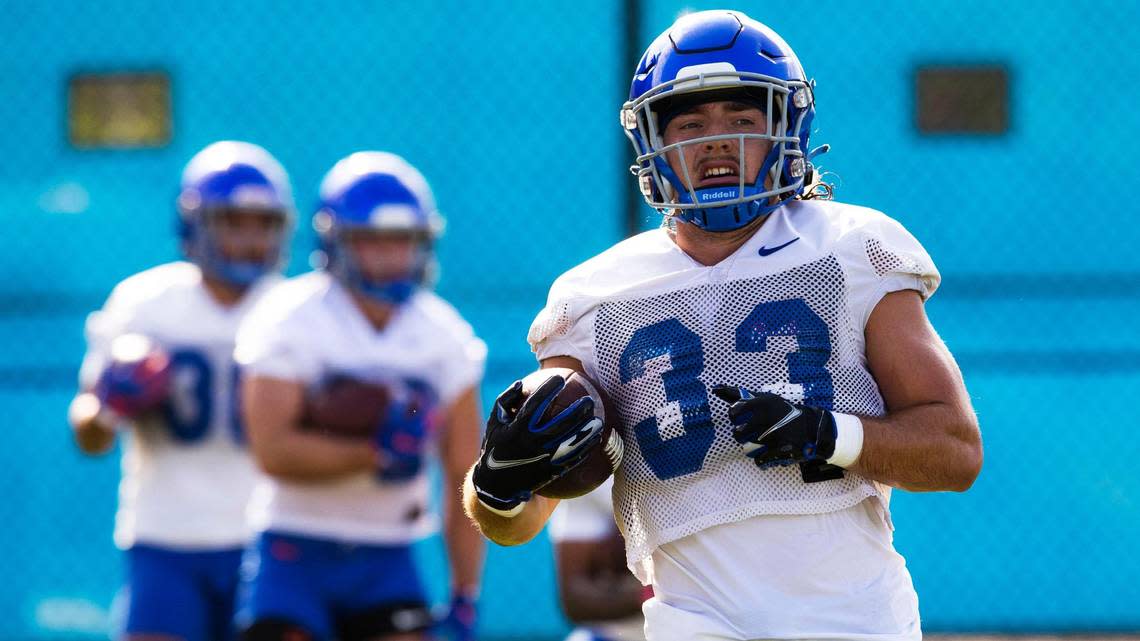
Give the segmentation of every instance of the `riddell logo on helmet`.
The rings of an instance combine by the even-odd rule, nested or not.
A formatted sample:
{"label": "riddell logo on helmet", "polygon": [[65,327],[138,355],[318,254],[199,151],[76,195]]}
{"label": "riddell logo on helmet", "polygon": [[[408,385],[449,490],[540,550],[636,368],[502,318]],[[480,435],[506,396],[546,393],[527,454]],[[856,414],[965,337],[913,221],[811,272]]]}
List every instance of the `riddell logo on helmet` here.
{"label": "riddell logo on helmet", "polygon": [[717,199],[716,200],[736,197],[736,191],[716,191],[718,192],[706,193],[702,193],[700,196],[701,200],[705,201]]}

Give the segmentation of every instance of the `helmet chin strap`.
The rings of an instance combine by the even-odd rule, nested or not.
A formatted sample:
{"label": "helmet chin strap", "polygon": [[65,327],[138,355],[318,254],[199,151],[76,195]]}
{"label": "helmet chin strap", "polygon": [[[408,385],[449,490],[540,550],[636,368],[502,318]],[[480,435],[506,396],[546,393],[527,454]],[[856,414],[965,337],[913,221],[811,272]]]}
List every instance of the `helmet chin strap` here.
{"label": "helmet chin strap", "polygon": [[[765,195],[769,189],[757,189],[761,193],[745,195],[748,190],[756,190],[756,182],[745,184],[743,191],[739,183],[682,191],[684,182],[661,155],[654,159],[660,175],[664,178],[667,188],[671,188],[675,201],[687,203],[695,198],[698,203],[704,197],[708,197],[709,206],[674,209],[673,217],[711,232],[729,232],[745,227],[753,221],[779,207],[783,200],[772,203],[773,194]],[[773,185],[783,173],[780,147],[774,146],[768,153],[757,173],[757,181],[764,176],[771,176]],[[744,146],[740,145],[738,165],[746,170],[743,154]],[[704,144],[698,139],[686,144],[693,145]],[[683,147],[680,152],[681,162],[685,162]],[[725,199],[721,194],[733,196]],[[728,201],[719,205],[718,200]],[[680,197],[681,192],[685,194],[685,198]]]}
{"label": "helmet chin strap", "polygon": [[342,247],[326,248],[326,251],[332,249],[330,260],[330,270],[346,287],[375,302],[394,305],[401,305],[407,302],[423,284],[428,260],[427,256],[419,258],[408,274],[400,277],[380,280],[367,278],[361,269]]}
{"label": "helmet chin strap", "polygon": [[400,306],[407,302],[413,295],[418,287],[418,283],[411,279],[401,279],[376,283],[360,280],[352,289],[373,301]]}
{"label": "helmet chin strap", "polygon": [[226,261],[216,272],[217,276],[229,284],[240,289],[246,289],[253,285],[256,281],[266,275],[268,269],[265,264],[249,261]]}
{"label": "helmet chin strap", "polygon": [[232,260],[225,257],[218,244],[209,231],[202,229],[193,233],[190,242],[191,250],[188,257],[200,267],[205,273],[231,287],[244,291],[269,272],[277,261],[276,251],[271,252],[264,261]]}

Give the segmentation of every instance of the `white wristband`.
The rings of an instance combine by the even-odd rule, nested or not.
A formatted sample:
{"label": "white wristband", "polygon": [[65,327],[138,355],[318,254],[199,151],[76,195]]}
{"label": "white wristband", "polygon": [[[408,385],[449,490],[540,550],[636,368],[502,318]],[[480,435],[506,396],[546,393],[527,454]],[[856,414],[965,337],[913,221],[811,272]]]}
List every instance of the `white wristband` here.
{"label": "white wristband", "polygon": [[487,510],[500,516],[507,518],[513,518],[522,512],[525,508],[527,502],[521,502],[509,510],[504,510],[493,507],[484,502],[480,499],[477,501]]}
{"label": "white wristband", "polygon": [[831,412],[836,424],[837,435],[834,453],[827,459],[828,463],[844,468],[848,468],[856,463],[861,453],[863,445],[864,431],[861,421],[857,416],[835,412]]}

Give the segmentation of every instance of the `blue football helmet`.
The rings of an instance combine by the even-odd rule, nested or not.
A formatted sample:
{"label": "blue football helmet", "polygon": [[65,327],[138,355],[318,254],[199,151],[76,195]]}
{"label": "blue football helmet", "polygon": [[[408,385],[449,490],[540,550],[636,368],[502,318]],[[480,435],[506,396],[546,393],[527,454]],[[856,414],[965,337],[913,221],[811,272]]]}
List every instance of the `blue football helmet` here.
{"label": "blue football helmet", "polygon": [[[312,220],[320,242],[320,264],[348,288],[374,300],[391,304],[402,304],[430,280],[434,269],[433,244],[443,230],[443,220],[437,210],[429,185],[421,173],[401,157],[388,152],[365,151],[354,153],[338,162],[325,176],[320,187],[320,205]],[[415,255],[408,271],[380,279],[368,277],[348,245],[349,234],[363,231],[409,235],[417,241]]]}
{"label": "blue football helmet", "polygon": [[[288,176],[280,163],[264,149],[254,144],[237,141],[219,141],[206,146],[187,163],[182,175],[180,193],[177,200],[179,235],[186,258],[195,263],[206,273],[233,286],[244,289],[269,272],[279,270],[283,264],[285,243],[292,226],[294,207]],[[225,256],[222,250],[220,232],[212,222],[220,214],[235,210],[260,212],[280,216],[281,224],[270,250],[262,260],[232,259]]]}
{"label": "blue football helmet", "polygon": [[[814,115],[813,81],[808,80],[794,52],[780,36],[764,25],[737,11],[716,10],[691,13],[680,18],[651,44],[642,57],[631,85],[630,97],[621,110],[621,122],[638,155],[632,171],[647,202],[663,213],[713,232],[738,229],[803,193],[813,175],[812,156],[826,151],[826,146],[808,153],[809,132]],[[741,98],[759,107],[767,116],[767,134],[728,134],[693,138],[667,147],[662,140],[667,116],[680,105]],[[683,162],[686,148],[728,138],[739,141],[739,184],[694,189],[668,165],[666,154],[676,150]],[[746,138],[769,141],[772,146],[752,184],[744,169],[744,144]]]}

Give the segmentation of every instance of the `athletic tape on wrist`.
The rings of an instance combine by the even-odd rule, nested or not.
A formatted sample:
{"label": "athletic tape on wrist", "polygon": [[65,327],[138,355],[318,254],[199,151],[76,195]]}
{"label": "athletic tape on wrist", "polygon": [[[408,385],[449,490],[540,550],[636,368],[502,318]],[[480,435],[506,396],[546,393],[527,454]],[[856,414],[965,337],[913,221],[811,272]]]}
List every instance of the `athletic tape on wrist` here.
{"label": "athletic tape on wrist", "polygon": [[489,511],[505,518],[513,518],[522,512],[525,508],[526,502],[521,502],[509,510],[503,510],[489,505],[480,498],[477,500],[481,505]]}
{"label": "athletic tape on wrist", "polygon": [[860,419],[854,415],[832,412],[836,424],[837,436],[835,450],[831,457],[827,458],[828,463],[845,468],[849,467],[857,462],[863,446],[864,430]]}

